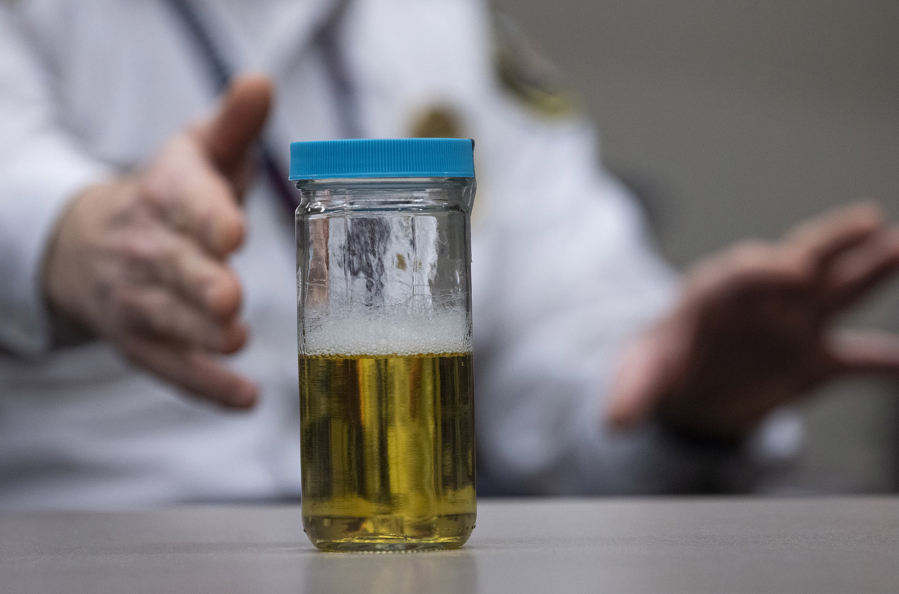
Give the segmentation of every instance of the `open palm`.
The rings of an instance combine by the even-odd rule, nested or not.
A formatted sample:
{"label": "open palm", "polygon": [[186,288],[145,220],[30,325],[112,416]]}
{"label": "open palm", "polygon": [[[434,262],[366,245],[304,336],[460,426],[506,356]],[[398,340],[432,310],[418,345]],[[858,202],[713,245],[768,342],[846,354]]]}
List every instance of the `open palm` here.
{"label": "open palm", "polygon": [[655,414],[667,424],[686,431],[723,439],[739,439],[751,431],[772,408],[805,394],[811,388],[839,375],[875,371],[899,372],[899,337],[884,334],[838,331],[833,328],[835,318],[899,268],[899,231],[886,227],[876,206],[861,204],[834,211],[795,228],[782,242],[744,242],[697,264],[687,273],[682,299],[673,311],[631,344],[624,356],[607,409],[609,420],[617,426],[630,426]]}

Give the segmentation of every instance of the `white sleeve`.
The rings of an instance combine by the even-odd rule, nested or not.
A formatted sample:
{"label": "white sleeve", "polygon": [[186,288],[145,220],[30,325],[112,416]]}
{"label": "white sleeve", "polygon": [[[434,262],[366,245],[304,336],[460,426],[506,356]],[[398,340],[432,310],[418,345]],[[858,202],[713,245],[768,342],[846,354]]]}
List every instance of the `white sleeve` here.
{"label": "white sleeve", "polygon": [[479,460],[488,492],[548,494],[665,493],[748,487],[762,466],[777,458],[764,429],[748,448],[732,451],[687,443],[652,423],[632,432],[611,432],[603,423],[603,410],[623,345],[672,306],[679,290],[678,275],[654,252],[639,209],[626,190],[599,167],[594,134],[582,121],[541,121],[520,109],[508,108],[491,119],[491,133],[479,147],[485,175],[485,220],[479,225],[475,215],[474,288],[475,361]]}
{"label": "white sleeve", "polygon": [[57,116],[48,73],[33,50],[26,35],[18,25],[13,9],[3,4],[0,8],[0,348],[24,356],[36,356],[50,348],[51,331],[40,285],[41,266],[48,240],[58,218],[68,200],[89,185],[107,177],[110,173],[105,166],[86,155],[64,131]]}

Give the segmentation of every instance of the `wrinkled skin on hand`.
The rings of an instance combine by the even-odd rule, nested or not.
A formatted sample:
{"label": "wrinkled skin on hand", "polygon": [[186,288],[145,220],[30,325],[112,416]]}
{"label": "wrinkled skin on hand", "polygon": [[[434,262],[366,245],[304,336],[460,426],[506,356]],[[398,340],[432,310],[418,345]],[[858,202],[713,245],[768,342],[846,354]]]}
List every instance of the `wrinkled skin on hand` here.
{"label": "wrinkled skin on hand", "polygon": [[136,173],[87,189],[74,198],[60,218],[45,258],[43,285],[47,302],[55,314],[118,347],[135,365],[152,372],[192,394],[227,407],[242,408],[253,406],[259,394],[255,384],[229,370],[217,355],[233,353],[243,346],[249,334],[240,316],[241,288],[238,278],[226,258],[242,244],[245,224],[239,201],[251,176],[251,146],[266,121],[272,97],[271,83],[263,77],[249,76],[237,79],[225,95],[216,114],[171,139],[150,163]]}
{"label": "wrinkled skin on hand", "polygon": [[612,426],[629,427],[653,417],[680,431],[735,442],[747,436],[771,409],[800,397],[811,389],[841,375],[873,372],[899,373],[899,337],[877,333],[834,330],[834,319],[899,268],[899,230],[887,227],[878,208],[869,204],[857,204],[825,215],[797,227],[780,242],[745,242],[698,263],[686,275],[682,298],[672,312],[638,338],[625,351],[605,414]]}

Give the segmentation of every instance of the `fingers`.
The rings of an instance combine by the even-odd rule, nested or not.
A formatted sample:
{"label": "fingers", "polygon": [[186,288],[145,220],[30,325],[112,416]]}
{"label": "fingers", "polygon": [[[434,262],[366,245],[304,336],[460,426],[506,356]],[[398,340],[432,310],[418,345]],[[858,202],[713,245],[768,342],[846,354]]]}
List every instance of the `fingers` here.
{"label": "fingers", "polygon": [[225,321],[233,319],[239,312],[242,299],[242,289],[237,275],[229,268],[194,250],[187,249],[172,260],[164,263],[160,268],[159,277],[161,281],[174,289],[209,316],[216,320]]}
{"label": "fingers", "polygon": [[882,372],[899,374],[899,336],[878,332],[867,332],[849,331],[836,334],[831,338],[829,349],[833,361],[835,372],[839,374],[848,374],[872,372]]}
{"label": "fingers", "polygon": [[875,204],[861,203],[838,209],[799,226],[788,236],[787,243],[806,255],[814,262],[823,305],[831,313],[835,313],[862,297],[899,269],[899,230],[886,228],[881,210]]}
{"label": "fingers", "polygon": [[861,243],[883,228],[884,224],[882,212],[876,205],[869,203],[859,203],[837,209],[799,225],[788,235],[787,241],[816,263],[819,270],[827,267],[834,259],[847,250]]}
{"label": "fingers", "polygon": [[862,203],[839,209],[797,226],[782,242],[771,243],[755,241],[747,241],[736,245],[722,255],[710,258],[696,269],[696,278],[701,288],[706,285],[738,289],[743,286],[753,286],[761,282],[775,283],[781,286],[810,287],[817,284],[828,267],[841,256],[883,232],[884,224],[880,211],[875,205]]}
{"label": "fingers", "polygon": [[732,247],[723,253],[707,258],[691,269],[687,279],[685,299],[688,303],[703,304],[713,297],[717,299],[762,290],[786,290],[805,289],[814,277],[814,271],[807,258],[794,247],[755,241],[745,241]]}
{"label": "fingers", "polygon": [[230,268],[207,254],[192,241],[159,225],[116,234],[125,237],[114,246],[125,254],[118,267],[119,271],[109,284],[109,297],[104,309],[96,313],[104,320],[105,334],[114,339],[137,332],[221,353],[233,353],[246,341],[246,328],[238,319],[241,297],[241,287],[238,277]]}
{"label": "fingers", "polygon": [[893,229],[878,234],[861,245],[835,260],[829,272],[827,282],[831,309],[838,310],[851,305],[894,274],[899,268],[899,230]]}
{"label": "fingers", "polygon": [[819,292],[819,301],[826,314],[832,315],[862,297],[899,269],[899,230],[887,228],[881,211],[876,205],[869,203],[860,203],[838,209],[798,226],[788,237],[785,243],[813,265],[815,290]]}
{"label": "fingers", "polygon": [[212,319],[225,322],[232,319],[238,314],[241,304],[242,292],[240,282],[236,274],[228,267],[200,250],[190,241],[172,236],[161,249],[161,255],[153,260],[155,281],[173,290]]}
{"label": "fingers", "polygon": [[152,372],[198,397],[218,404],[225,407],[243,409],[252,407],[258,399],[258,387],[248,380],[230,370],[213,357],[201,352],[166,342],[147,338],[130,338],[123,346],[124,352],[133,363]]}
{"label": "fingers", "polygon": [[169,291],[155,287],[142,287],[120,292],[116,306],[122,319],[120,332],[149,334],[186,345],[226,354],[234,353],[242,347],[246,341],[248,332],[244,323],[235,320],[223,322],[212,319],[196,308],[178,298]]}
{"label": "fingers", "polygon": [[249,150],[261,132],[271,107],[273,95],[273,87],[269,78],[261,75],[245,75],[236,79],[230,86],[223,98],[217,112],[196,130],[216,167],[234,182],[233,176],[239,174],[247,158]]}
{"label": "fingers", "polygon": [[226,265],[208,254],[189,239],[171,231],[160,224],[138,232],[125,233],[119,247],[126,255],[123,264],[125,277],[131,279],[129,284],[141,288],[163,287],[182,298],[212,320],[224,322],[232,319],[238,314],[241,302],[241,287],[237,275]]}
{"label": "fingers", "polygon": [[244,216],[241,210],[234,190],[225,178],[213,168],[207,159],[187,137],[181,135],[167,145],[139,182],[138,193],[155,215],[162,219],[172,228],[192,238],[212,255],[222,258],[239,247],[243,242],[245,230]]}

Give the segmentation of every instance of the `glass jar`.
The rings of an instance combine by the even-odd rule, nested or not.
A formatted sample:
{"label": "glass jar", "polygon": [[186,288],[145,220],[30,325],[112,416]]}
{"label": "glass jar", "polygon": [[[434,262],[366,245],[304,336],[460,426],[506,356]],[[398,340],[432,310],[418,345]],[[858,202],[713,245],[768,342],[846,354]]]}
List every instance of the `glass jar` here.
{"label": "glass jar", "polygon": [[302,505],[304,529],[314,545],[325,550],[393,550],[458,548],[468,539],[476,521],[470,270],[470,214],[475,192],[472,141],[455,139],[400,139],[308,142],[291,144],[291,175],[302,195],[296,212],[300,402],[301,419]]}

